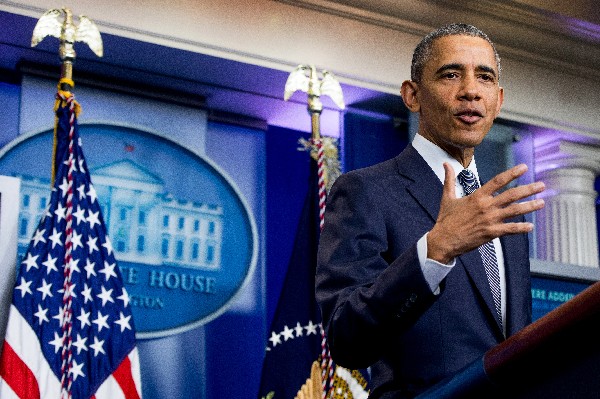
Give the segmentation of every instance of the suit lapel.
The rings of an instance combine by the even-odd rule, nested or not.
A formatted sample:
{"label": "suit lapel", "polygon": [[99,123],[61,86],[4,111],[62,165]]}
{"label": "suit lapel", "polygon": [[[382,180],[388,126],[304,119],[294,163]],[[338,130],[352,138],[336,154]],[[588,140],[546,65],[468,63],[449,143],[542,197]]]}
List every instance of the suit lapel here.
{"label": "suit lapel", "polygon": [[396,158],[397,162],[398,172],[403,176],[411,180],[412,184],[407,185],[407,190],[426,211],[435,223],[439,212],[440,201],[442,194],[443,186],[433,171],[425,161],[418,153],[410,143],[405,150]]}
{"label": "suit lapel", "polygon": [[[413,181],[413,184],[407,185],[407,189],[416,201],[427,211],[433,222],[437,220],[443,189],[443,185],[433,171],[425,161],[410,144],[396,159],[399,173],[405,177]],[[497,319],[494,302],[480,254],[477,249],[458,256],[457,263],[463,264],[462,265],[472,280],[476,288],[481,295],[491,318],[496,321],[496,329],[498,333],[502,334],[500,324]]]}

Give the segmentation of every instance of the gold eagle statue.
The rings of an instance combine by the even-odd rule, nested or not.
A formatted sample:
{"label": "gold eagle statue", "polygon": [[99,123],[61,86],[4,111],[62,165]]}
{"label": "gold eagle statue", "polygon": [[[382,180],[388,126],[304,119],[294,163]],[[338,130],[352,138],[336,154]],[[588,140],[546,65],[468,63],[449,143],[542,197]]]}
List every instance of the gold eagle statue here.
{"label": "gold eagle statue", "polygon": [[326,70],[322,70],[322,79],[319,80],[315,67],[311,65],[299,65],[289,75],[285,85],[284,94],[284,100],[288,100],[294,92],[299,90],[308,93],[309,97],[314,97],[318,98],[324,95],[328,95],[339,108],[344,109],[345,107],[342,89],[334,74]]}
{"label": "gold eagle statue", "polygon": [[[73,46],[76,41],[86,43],[95,54],[99,57],[103,57],[103,46],[100,33],[95,23],[90,19],[83,15],[79,16],[79,25],[74,25],[71,11],[67,8],[61,9],[52,9],[45,12],[36,24],[33,31],[31,45],[33,47],[37,46],[46,36],[52,36],[60,39],[60,46],[59,53],[62,60],[74,60],[75,56],[75,52]],[[64,19],[62,18],[64,13]]]}

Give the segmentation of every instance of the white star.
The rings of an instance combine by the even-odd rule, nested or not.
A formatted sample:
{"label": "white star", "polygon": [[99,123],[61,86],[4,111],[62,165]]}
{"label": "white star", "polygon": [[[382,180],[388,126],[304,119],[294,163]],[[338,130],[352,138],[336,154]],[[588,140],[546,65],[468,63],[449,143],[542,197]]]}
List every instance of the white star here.
{"label": "white star", "polygon": [[73,159],[73,154],[71,153],[67,159],[67,160],[64,161],[63,164],[68,166],[71,162]]}
{"label": "white star", "polygon": [[[67,296],[63,295],[63,298],[70,296],[70,297],[74,298],[78,297],[77,296],[75,292],[75,288],[76,284],[72,283],[68,283],[67,286]],[[66,289],[62,288],[58,290],[58,292],[64,294],[65,290]]]}
{"label": "white star", "polygon": [[36,316],[39,320],[39,325],[41,325],[43,321],[48,322],[49,320],[46,315],[48,311],[48,309],[42,309],[41,305],[39,303],[38,306],[38,311],[33,315]]}
{"label": "white star", "polygon": [[78,266],[79,259],[77,259],[71,258],[71,260],[69,262],[69,266],[71,273],[77,272],[80,273],[80,270]]}
{"label": "white star", "polygon": [[122,291],[122,295],[116,298],[123,301],[123,307],[127,307],[129,303],[130,299],[128,294],[125,288],[123,287]]}
{"label": "white star", "polygon": [[54,335],[54,339],[53,341],[49,341],[49,344],[54,346],[55,353],[59,353],[57,352],[62,348],[64,340],[62,336],[59,336],[57,332],[55,330]]}
{"label": "white star", "polygon": [[290,329],[286,324],[284,327],[284,329],[281,334],[283,335],[284,339],[284,341],[287,341],[288,339],[292,339],[294,338],[293,334],[294,330]]}
{"label": "white star", "polygon": [[53,234],[49,236],[49,238],[52,242],[52,248],[53,250],[56,245],[62,246],[61,238],[62,232],[58,232],[56,228],[53,229]]}
{"label": "white star", "polygon": [[108,281],[111,276],[115,277],[116,278],[117,276],[114,270],[116,266],[116,263],[111,264],[109,265],[107,261],[104,261],[104,269],[100,270],[99,272],[106,275],[106,281]]}
{"label": "white star", "polygon": [[303,328],[300,324],[299,321],[294,329],[296,333],[296,337],[304,336],[303,335]]}
{"label": "white star", "polygon": [[58,309],[58,314],[54,316],[53,315],[53,319],[57,319],[61,327],[63,326],[64,318],[64,309],[61,305]]}
{"label": "white star", "polygon": [[87,273],[87,278],[89,279],[91,275],[95,276],[97,275],[94,269],[95,267],[95,262],[90,262],[90,260],[88,257],[86,260],[86,265],[84,268]]}
{"label": "white star", "polygon": [[274,347],[278,344],[281,344],[280,334],[276,334],[273,330],[271,337],[268,340],[272,342],[272,346]]}
{"label": "white star", "polygon": [[88,287],[87,283],[84,283],[84,289],[81,293],[84,298],[84,304],[88,302],[88,301],[93,302],[93,299],[91,295],[91,287]]}
{"label": "white star", "polygon": [[34,246],[38,244],[40,242],[46,243],[46,240],[44,236],[45,232],[45,229],[40,230],[37,230],[35,234],[33,239],[34,241]]}
{"label": "white star", "polygon": [[106,238],[106,242],[103,244],[102,245],[107,251],[108,255],[110,255],[113,253],[113,249],[112,244],[108,236]]}
{"label": "white star", "polygon": [[93,337],[94,341],[94,344],[91,344],[90,347],[94,349],[94,355],[97,356],[98,354],[99,353],[106,354],[103,348],[104,340],[99,341],[97,337],[95,336]]}
{"label": "white star", "polygon": [[53,297],[53,295],[51,291],[52,284],[45,281],[45,279],[43,279],[42,282],[42,287],[37,288],[37,291],[40,291],[42,294],[42,300],[45,300],[47,296]]}
{"label": "white star", "polygon": [[85,211],[78,205],[77,207],[77,211],[73,213],[73,215],[77,220],[76,225],[78,226],[81,222],[86,220],[86,219],[84,215]]}
{"label": "white star", "polygon": [[62,196],[65,197],[68,191],[69,187],[69,185],[66,178],[63,178],[63,181],[59,187],[62,192]]}
{"label": "white star", "polygon": [[97,194],[93,186],[90,183],[89,190],[87,193],[87,195],[91,198],[91,202],[92,204],[96,201],[97,197]]}
{"label": "white star", "polygon": [[23,262],[22,260],[22,264],[25,264],[27,267],[27,272],[33,267],[37,269],[40,267],[37,264],[37,257],[38,259],[39,255],[32,256],[31,253],[28,253],[27,256],[27,260],[26,258]]}
{"label": "white star", "polygon": [[86,185],[82,184],[77,187],[77,190],[79,194],[79,198],[80,200],[86,198],[85,190],[85,186]]}
{"label": "white star", "polygon": [[23,298],[27,293],[32,294],[30,287],[32,283],[31,281],[26,281],[25,278],[21,277],[21,281],[20,285],[14,288],[21,291],[21,297]]}
{"label": "white star", "polygon": [[81,296],[82,294],[84,299],[83,303],[94,302],[94,301],[92,298],[92,287],[89,287],[88,288],[87,283],[85,283],[83,284],[85,288],[81,291]]}
{"label": "white star", "polygon": [[109,329],[109,327],[107,323],[108,315],[104,316],[100,313],[102,312],[98,312],[98,316],[94,321],[93,319],[92,323],[96,324],[98,328],[98,332],[100,332],[104,327],[108,329]]}
{"label": "white star", "polygon": [[103,286],[101,286],[101,290],[102,290],[101,294],[96,295],[98,298],[102,299],[102,306],[105,306],[107,302],[115,303],[112,297],[112,293],[113,289],[108,290]]}
{"label": "white star", "polygon": [[91,326],[91,324],[89,320],[90,312],[85,312],[83,308],[81,308],[80,311],[80,316],[75,317],[80,321],[80,328],[83,329],[87,324],[87,326]]}
{"label": "white star", "polygon": [[75,250],[79,247],[83,247],[81,240],[82,238],[82,234],[79,234],[75,231],[73,231],[72,240],[73,250]]}
{"label": "white star", "polygon": [[69,160],[69,164],[70,164],[69,168],[69,172],[71,172],[72,173],[77,171],[77,165],[74,161],[73,163],[72,156]]}
{"label": "white star", "polygon": [[317,332],[317,325],[313,324],[312,320],[308,322],[310,323],[304,327],[306,330],[307,331],[307,335],[315,334],[316,336]]}
{"label": "white star", "polygon": [[132,330],[131,329],[131,327],[129,321],[131,318],[131,316],[127,316],[126,318],[122,312],[120,312],[120,318],[114,323],[120,325],[121,329],[121,333],[122,332],[126,329]]}
{"label": "white star", "polygon": [[56,265],[57,258],[54,258],[50,255],[52,254],[48,254],[48,259],[42,263],[43,265],[47,267],[47,276],[53,270],[58,272]]}
{"label": "white star", "polygon": [[66,219],[66,208],[63,207],[62,204],[58,203],[57,207],[54,213],[58,217],[57,222],[59,222],[63,219]]}
{"label": "white star", "polygon": [[77,348],[77,354],[79,355],[82,350],[88,351],[86,350],[88,350],[86,345],[87,337],[81,337],[80,334],[77,334],[77,340],[71,344]]}
{"label": "white star", "polygon": [[93,229],[95,225],[96,224],[100,225],[99,218],[99,211],[94,213],[91,212],[91,210],[88,210],[88,216],[86,220],[87,220],[90,226],[90,229]]}
{"label": "white star", "polygon": [[80,172],[85,173],[84,161],[83,159],[79,159],[79,168]]}
{"label": "white star", "polygon": [[89,249],[89,254],[92,254],[94,250],[97,251],[99,250],[96,241],[97,243],[97,237],[88,236],[87,245]]}
{"label": "white star", "polygon": [[78,376],[85,377],[85,375],[82,370],[83,367],[85,363],[83,361],[80,365],[74,360],[72,360],[72,365],[69,371],[69,372],[73,377],[73,381],[77,381],[76,380]]}

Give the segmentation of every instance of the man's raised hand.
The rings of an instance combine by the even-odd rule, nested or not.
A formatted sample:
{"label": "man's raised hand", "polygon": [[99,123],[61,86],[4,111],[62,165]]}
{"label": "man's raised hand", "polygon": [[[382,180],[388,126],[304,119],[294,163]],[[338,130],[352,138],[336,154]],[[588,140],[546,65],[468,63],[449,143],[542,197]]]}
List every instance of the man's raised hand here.
{"label": "man's raised hand", "polygon": [[533,229],[532,223],[524,222],[505,222],[505,220],[517,216],[524,215],[543,208],[544,202],[541,198],[521,202],[517,202],[543,191],[545,187],[541,181],[508,189],[499,194],[496,194],[511,182],[524,174],[527,170],[527,166],[523,163],[497,175],[483,186],[470,195],[462,198],[456,198],[455,189],[455,174],[453,169],[448,163],[444,163],[445,177],[443,192],[440,209],[436,223],[429,233],[427,238],[428,252],[427,257],[446,264],[457,256],[472,250],[493,239],[508,234],[528,233]]}

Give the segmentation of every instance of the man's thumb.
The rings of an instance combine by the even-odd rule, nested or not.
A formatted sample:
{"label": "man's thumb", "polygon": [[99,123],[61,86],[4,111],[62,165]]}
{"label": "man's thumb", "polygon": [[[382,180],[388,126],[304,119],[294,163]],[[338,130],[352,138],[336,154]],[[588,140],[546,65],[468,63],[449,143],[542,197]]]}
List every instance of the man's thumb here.
{"label": "man's thumb", "polygon": [[443,191],[443,196],[448,197],[453,199],[456,198],[455,179],[455,173],[453,167],[449,163],[445,162],[443,165],[445,171],[445,175]]}

